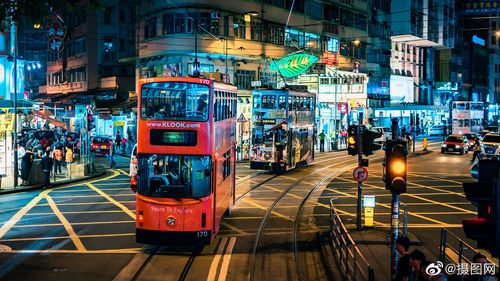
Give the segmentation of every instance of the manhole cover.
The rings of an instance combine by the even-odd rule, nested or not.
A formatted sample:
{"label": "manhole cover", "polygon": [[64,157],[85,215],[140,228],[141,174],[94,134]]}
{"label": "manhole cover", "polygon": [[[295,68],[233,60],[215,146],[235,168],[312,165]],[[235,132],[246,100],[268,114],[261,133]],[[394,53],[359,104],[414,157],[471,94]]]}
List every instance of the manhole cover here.
{"label": "manhole cover", "polygon": [[4,245],[3,245],[0,244],[0,252],[9,252],[13,250],[8,246]]}

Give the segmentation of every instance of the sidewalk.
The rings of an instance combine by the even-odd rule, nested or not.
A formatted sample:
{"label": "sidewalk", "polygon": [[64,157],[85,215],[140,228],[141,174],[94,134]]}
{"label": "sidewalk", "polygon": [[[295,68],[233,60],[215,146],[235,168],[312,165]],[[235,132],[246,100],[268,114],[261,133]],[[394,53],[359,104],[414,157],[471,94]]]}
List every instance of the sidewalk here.
{"label": "sidewalk", "polygon": [[[62,186],[68,184],[86,181],[87,180],[97,178],[110,173],[104,169],[100,169],[102,172],[94,172],[92,175],[74,178],[69,179],[61,176],[63,175],[56,176],[55,182],[53,176],[51,176],[51,180],[52,188],[55,187]],[[43,189],[43,184],[36,184],[38,185],[22,186],[18,186],[17,188],[9,189],[4,190],[0,189],[0,195],[22,192],[28,191],[39,190]]]}
{"label": "sidewalk", "polygon": [[[359,231],[356,229],[348,229],[349,232],[355,243],[358,245],[359,249],[374,270],[375,280],[391,280],[391,263],[390,242],[389,229],[372,229]],[[415,236],[408,232],[408,237],[410,240],[410,248],[409,250],[410,254],[413,250],[417,249],[423,252],[428,260],[433,262],[438,260],[437,257],[433,256],[429,250],[425,247],[422,244]]]}

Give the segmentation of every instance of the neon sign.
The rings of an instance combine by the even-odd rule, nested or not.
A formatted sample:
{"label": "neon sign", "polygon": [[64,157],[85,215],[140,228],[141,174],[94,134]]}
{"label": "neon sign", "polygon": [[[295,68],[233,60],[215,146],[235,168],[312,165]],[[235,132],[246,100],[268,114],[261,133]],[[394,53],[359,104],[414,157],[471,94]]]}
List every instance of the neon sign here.
{"label": "neon sign", "polygon": [[304,54],[294,54],[285,57],[276,62],[274,60],[271,64],[270,69],[276,71],[280,71],[281,75],[287,78],[297,76],[303,73],[308,70],[311,65],[315,63],[318,59],[318,57],[312,55]]}

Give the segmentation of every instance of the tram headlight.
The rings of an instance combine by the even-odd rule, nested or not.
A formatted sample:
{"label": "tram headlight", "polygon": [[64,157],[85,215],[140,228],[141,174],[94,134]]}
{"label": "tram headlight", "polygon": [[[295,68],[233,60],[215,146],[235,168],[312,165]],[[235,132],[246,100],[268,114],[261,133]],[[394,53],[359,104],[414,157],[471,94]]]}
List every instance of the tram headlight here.
{"label": "tram headlight", "polygon": [[174,217],[170,216],[166,219],[166,221],[167,225],[171,226],[175,225],[176,221]]}

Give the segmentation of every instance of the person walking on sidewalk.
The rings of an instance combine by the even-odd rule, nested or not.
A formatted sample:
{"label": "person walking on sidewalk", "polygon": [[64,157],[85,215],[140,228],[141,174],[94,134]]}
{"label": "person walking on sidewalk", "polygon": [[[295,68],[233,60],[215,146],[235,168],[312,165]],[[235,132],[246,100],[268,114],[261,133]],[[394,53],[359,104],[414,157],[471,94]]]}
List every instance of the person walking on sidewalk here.
{"label": "person walking on sidewalk", "polygon": [[116,145],[115,148],[116,152],[119,152],[119,149],[121,145],[121,141],[122,139],[119,132],[117,132],[115,140]]}
{"label": "person walking on sidewalk", "polygon": [[68,143],[65,148],[65,159],[67,171],[67,175],[71,180],[71,164],[73,161],[73,155],[72,144],[70,143]]}
{"label": "person walking on sidewalk", "polygon": [[110,169],[115,167],[116,166],[116,162],[114,160],[114,156],[116,149],[115,151],[115,146],[113,142],[113,140],[110,140],[109,157],[109,159]]}
{"label": "person walking on sidewalk", "polygon": [[319,134],[320,146],[320,152],[324,152],[325,136],[324,130]]}
{"label": "person walking on sidewalk", "polygon": [[400,257],[397,266],[396,276],[394,281],[409,281],[412,270],[411,272],[409,249],[410,245],[410,241],[407,237],[403,236],[399,236],[396,241],[396,248]]}
{"label": "person walking on sidewalk", "polygon": [[50,152],[48,151],[46,151],[40,163],[44,174],[44,188],[47,188],[51,186],[50,181],[50,175],[53,165],[53,161],[51,157],[50,156]]}

